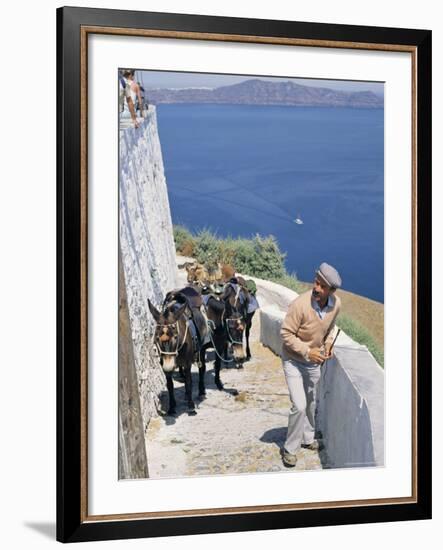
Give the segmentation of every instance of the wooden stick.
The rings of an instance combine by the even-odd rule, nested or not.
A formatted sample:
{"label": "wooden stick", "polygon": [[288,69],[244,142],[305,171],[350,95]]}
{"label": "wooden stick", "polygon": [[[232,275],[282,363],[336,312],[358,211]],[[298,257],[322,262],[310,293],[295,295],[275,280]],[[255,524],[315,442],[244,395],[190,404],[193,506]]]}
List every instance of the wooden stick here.
{"label": "wooden stick", "polygon": [[[330,348],[329,353],[330,355],[332,351],[332,350],[339,335],[342,329],[338,328],[337,333],[335,336]],[[324,364],[327,359],[327,358],[320,364],[323,365],[325,365]]]}
{"label": "wooden stick", "polygon": [[341,331],[341,330],[339,327],[336,335],[337,336],[335,336],[330,348],[330,354],[332,350],[339,335]]}

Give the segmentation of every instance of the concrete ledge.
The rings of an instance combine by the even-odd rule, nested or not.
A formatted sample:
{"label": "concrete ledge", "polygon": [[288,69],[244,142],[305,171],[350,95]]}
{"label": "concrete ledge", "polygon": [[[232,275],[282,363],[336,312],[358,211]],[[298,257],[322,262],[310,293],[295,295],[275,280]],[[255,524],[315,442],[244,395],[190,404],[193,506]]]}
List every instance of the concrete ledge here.
{"label": "concrete ledge", "polygon": [[281,357],[282,351],[282,342],[280,334],[281,325],[284,318],[285,314],[275,307],[269,306],[260,309],[260,340],[262,344],[272,350],[277,355]]}
{"label": "concrete ledge", "polygon": [[277,309],[278,310],[286,312],[290,303],[299,296],[295,291],[294,291],[279,284],[269,281],[247,275],[238,274],[246,279],[253,279],[257,286],[257,297],[263,302],[268,305]]}
{"label": "concrete ledge", "polygon": [[[371,465],[384,466],[384,371],[366,349],[362,347],[360,349],[337,346],[335,353],[337,368],[332,364],[327,366],[323,382],[323,387],[330,392],[319,401],[319,415],[320,423],[332,422],[336,425],[344,426],[342,430],[335,430],[327,429],[325,438],[328,451],[338,467],[354,467]],[[359,409],[354,405],[359,399]],[[347,376],[345,380],[342,375],[341,371]]]}

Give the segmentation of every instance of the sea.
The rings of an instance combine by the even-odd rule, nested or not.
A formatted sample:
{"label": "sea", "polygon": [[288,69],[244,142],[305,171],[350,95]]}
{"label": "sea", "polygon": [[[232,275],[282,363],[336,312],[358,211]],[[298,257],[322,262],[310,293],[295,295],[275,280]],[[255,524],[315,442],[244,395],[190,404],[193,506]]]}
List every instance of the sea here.
{"label": "sea", "polygon": [[273,235],[284,253],[286,269],[304,281],[311,281],[318,266],[323,262],[333,265],[341,275],[344,289],[384,303],[384,109],[276,106],[169,104],[159,104],[157,108],[158,125],[173,223],[183,225],[194,232],[208,227],[220,237],[235,236]]}

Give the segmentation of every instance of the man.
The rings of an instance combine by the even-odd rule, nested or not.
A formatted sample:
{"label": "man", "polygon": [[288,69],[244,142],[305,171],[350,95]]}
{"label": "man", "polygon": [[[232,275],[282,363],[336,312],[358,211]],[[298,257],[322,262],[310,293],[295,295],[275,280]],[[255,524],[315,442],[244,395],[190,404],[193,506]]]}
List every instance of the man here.
{"label": "man", "polygon": [[294,467],[297,461],[296,453],[302,446],[314,450],[319,450],[319,442],[314,439],[315,425],[316,390],[320,378],[321,366],[326,360],[332,357],[332,345],[335,329],[335,321],[340,309],[340,300],[334,291],[341,286],[342,281],[336,269],[326,263],[322,263],[316,273],[313,289],[302,294],[290,304],[281,328],[283,368],[292,405],[289,415],[287,436],[283,451],[283,464],[288,467]]}

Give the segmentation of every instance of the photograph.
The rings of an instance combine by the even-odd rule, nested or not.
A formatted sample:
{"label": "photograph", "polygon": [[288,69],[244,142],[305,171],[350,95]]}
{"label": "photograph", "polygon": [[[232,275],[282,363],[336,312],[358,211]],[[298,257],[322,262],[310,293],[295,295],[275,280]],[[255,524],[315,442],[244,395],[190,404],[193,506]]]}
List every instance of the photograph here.
{"label": "photograph", "polygon": [[58,273],[57,348],[57,539],[65,542],[230,532],[423,519],[431,515],[430,360],[429,280],[430,276],[430,78],[431,32],[426,30],[202,15],[65,7],[57,11],[58,162],[57,227]]}
{"label": "photograph", "polygon": [[394,548],[413,550],[441,537],[443,469],[433,466],[443,451],[438,392],[443,383],[437,348],[443,324],[436,311],[443,216],[437,211],[443,197],[443,139],[438,126],[443,106],[435,92],[443,88],[443,70],[433,70],[443,52],[443,22],[437,2],[401,3],[372,0],[368,6],[346,0],[307,2],[168,0],[95,0],[69,4],[53,1],[5,4],[4,53],[20,73],[4,80],[3,191],[3,354],[2,548],[44,550],[80,542],[85,550],[231,550],[323,547],[327,550]]}
{"label": "photograph", "polygon": [[287,473],[322,469],[381,468],[385,466],[385,366],[384,359],[385,221],[385,86],[384,82],[298,77],[151,70],[147,67],[120,67],[114,78],[119,91],[118,116],[119,140],[118,204],[119,224],[118,255],[118,394],[118,480]]}

